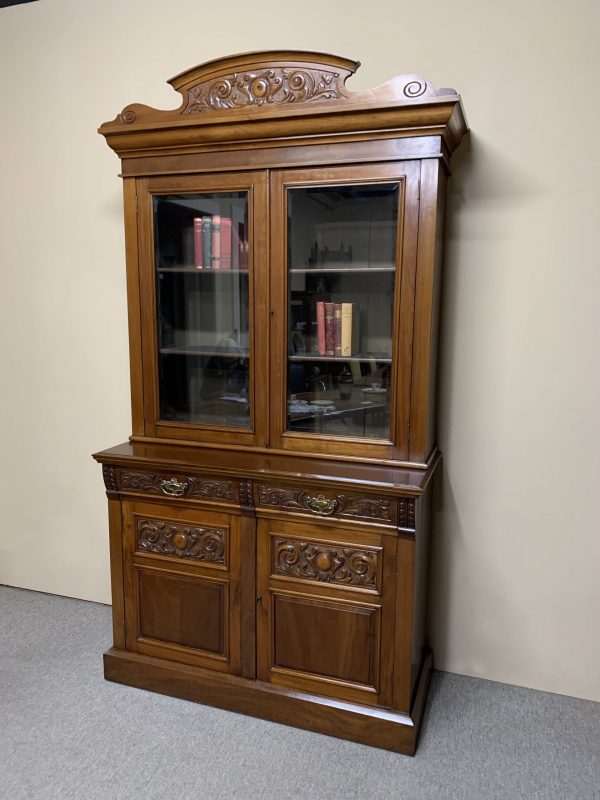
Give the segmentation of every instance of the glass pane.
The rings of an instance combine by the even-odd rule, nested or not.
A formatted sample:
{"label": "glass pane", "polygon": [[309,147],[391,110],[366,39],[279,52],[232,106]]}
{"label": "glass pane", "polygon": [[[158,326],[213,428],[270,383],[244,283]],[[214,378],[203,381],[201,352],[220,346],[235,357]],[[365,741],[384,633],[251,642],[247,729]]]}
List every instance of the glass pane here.
{"label": "glass pane", "polygon": [[250,427],[250,359],[248,237],[248,201],[246,192],[220,192],[203,194],[158,196],[154,199],[155,242],[157,285],[157,314],[160,418],[204,425]]}
{"label": "glass pane", "polygon": [[399,184],[370,184],[359,186],[314,187],[290,190],[288,196],[288,430],[318,433],[329,436],[372,438],[389,440],[393,318],[399,196]]}

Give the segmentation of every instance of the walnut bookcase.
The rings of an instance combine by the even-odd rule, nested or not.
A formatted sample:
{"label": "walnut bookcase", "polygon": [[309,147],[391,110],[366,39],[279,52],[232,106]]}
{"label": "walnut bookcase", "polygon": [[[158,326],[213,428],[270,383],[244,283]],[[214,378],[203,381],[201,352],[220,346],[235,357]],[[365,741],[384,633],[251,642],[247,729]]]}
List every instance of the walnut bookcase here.
{"label": "walnut bookcase", "polygon": [[124,192],[133,432],[128,442],[94,455],[102,465],[109,506],[114,645],[105,655],[105,675],[108,679],[405,753],[414,753],[432,665],[425,634],[427,554],[431,478],[441,457],[435,443],[436,349],[445,190],[450,158],[467,129],[460,98],[452,89],[436,89],[417,75],[401,75],[370,91],[351,92],[344,85],[359,62],[318,52],[278,51],[229,56],[198,66],[169,81],[182,97],[181,107],[169,112],[133,104],[99,130],[121,160]]}

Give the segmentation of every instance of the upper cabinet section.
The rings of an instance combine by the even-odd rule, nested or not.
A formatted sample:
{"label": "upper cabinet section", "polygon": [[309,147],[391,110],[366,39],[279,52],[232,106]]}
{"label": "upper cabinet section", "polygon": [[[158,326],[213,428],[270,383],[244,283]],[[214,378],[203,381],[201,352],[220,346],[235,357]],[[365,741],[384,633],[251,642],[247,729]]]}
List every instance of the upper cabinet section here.
{"label": "upper cabinet section", "polygon": [[399,75],[371,90],[353,91],[346,85],[359,64],[351,59],[315,52],[273,51],[220,58],[185,72],[169,81],[182,98],[177,109],[163,111],[133,103],[99,130],[120,157],[124,181],[133,427],[134,440],[284,451],[301,456],[371,459],[423,469],[435,454],[435,377],[445,189],[450,157],[467,128],[459,96],[453,89],[438,89],[416,74]]}

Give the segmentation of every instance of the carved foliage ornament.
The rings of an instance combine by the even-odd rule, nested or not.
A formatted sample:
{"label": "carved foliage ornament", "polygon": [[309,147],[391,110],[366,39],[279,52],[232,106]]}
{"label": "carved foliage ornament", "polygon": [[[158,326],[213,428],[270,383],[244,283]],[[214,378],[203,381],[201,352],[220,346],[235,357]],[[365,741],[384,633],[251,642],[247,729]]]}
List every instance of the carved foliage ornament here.
{"label": "carved foliage ornament", "polygon": [[178,525],[171,523],[143,518],[137,520],[137,549],[140,551],[223,564],[224,560],[224,544],[225,530],[217,528],[204,528]]}
{"label": "carved foliage ornament", "polygon": [[291,489],[283,489],[261,485],[259,491],[260,502],[264,505],[293,509],[300,509],[323,516],[334,514],[355,517],[388,521],[392,521],[390,500],[377,498],[353,497],[342,494],[337,494],[332,498],[327,499],[322,494],[315,498],[308,491]]}
{"label": "carved foliage ornament", "polygon": [[211,109],[218,110],[270,104],[284,104],[341,98],[340,74],[322,70],[278,67],[268,69],[233,73],[198,85],[188,91],[188,101],[184,113],[196,113]]}
{"label": "carved foliage ornament", "polygon": [[[179,496],[184,495],[190,497],[229,499],[233,499],[232,481],[207,480],[192,476],[188,476],[181,482],[172,476],[167,476],[163,474],[141,473],[122,471],[120,476],[123,489],[129,489],[173,496]],[[181,492],[178,487],[184,487]],[[176,491],[172,488],[176,484]]]}
{"label": "carved foliage ornament", "polygon": [[337,584],[376,588],[377,554],[367,550],[286,539],[275,539],[273,544],[274,550],[274,565],[275,573],[293,577]]}

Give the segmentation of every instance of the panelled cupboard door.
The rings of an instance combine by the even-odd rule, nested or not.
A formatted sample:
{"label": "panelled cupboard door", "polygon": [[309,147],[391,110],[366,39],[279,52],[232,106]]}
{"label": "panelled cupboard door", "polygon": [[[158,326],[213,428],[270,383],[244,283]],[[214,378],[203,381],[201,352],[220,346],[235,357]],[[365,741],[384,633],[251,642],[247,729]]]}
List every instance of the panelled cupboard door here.
{"label": "panelled cupboard door", "polygon": [[149,503],[125,501],[123,505],[123,529],[126,641],[127,649],[148,655],[206,668],[239,674],[241,660],[240,633],[240,539],[239,520],[237,516],[214,511],[181,509]]}
{"label": "panelled cupboard door", "polygon": [[267,172],[261,171],[195,176],[159,177],[137,181],[140,300],[142,337],[144,432],[147,437],[265,446],[267,437],[268,341],[266,331],[268,286],[267,273]]}
{"label": "panelled cupboard door", "polygon": [[270,519],[258,521],[258,545],[257,666],[259,679],[278,685],[364,704],[391,705],[394,643],[395,561],[396,537],[353,528],[340,531],[333,526]]}
{"label": "panelled cupboard door", "polygon": [[271,387],[271,442],[274,447],[305,452],[388,458],[407,458],[419,193],[419,162],[275,171],[271,174]]}

